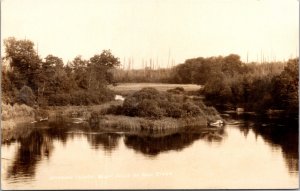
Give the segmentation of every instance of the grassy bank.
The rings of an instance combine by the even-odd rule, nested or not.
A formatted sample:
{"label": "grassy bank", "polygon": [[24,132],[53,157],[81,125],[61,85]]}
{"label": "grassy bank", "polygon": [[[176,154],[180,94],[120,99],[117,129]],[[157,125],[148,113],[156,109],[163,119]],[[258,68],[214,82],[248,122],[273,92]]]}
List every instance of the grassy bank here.
{"label": "grassy bank", "polygon": [[[82,106],[50,106],[43,108],[34,108],[24,105],[15,104],[14,106],[7,105],[2,103],[2,116],[1,121],[2,141],[16,140],[20,137],[26,136],[31,130],[50,127],[53,124],[60,124],[54,127],[59,128],[65,127],[69,129],[76,127],[80,129],[88,129],[94,131],[105,131],[142,132],[153,134],[157,132],[165,132],[169,131],[176,132],[181,130],[196,129],[207,129],[207,123],[222,119],[217,111],[212,107],[208,107],[199,99],[195,99],[185,95],[187,91],[177,92],[168,91],[171,86],[167,86],[168,88],[158,90],[153,88],[147,88],[137,91],[133,94],[126,97],[125,101],[115,100],[100,105]],[[46,119],[48,120],[40,123],[40,119]]]}
{"label": "grassy bank", "polygon": [[99,105],[83,106],[58,106],[48,107],[47,110],[49,115],[49,119],[50,121],[54,121],[58,118],[79,118],[88,119],[91,117],[91,113],[93,112],[100,113],[98,114],[106,113],[107,109],[113,106],[118,106],[122,105],[123,102],[121,101],[111,101]]}
{"label": "grassy bank", "polygon": [[104,115],[101,119],[99,123],[99,128],[111,128],[123,130],[142,130],[159,131],[173,129],[185,128],[193,126],[197,126],[206,127],[207,122],[205,118],[200,116],[198,117],[193,117],[176,119],[174,118],[166,117],[159,119],[150,119],[139,117],[133,117],[118,115]]}
{"label": "grassy bank", "polygon": [[[24,104],[14,104],[12,107],[11,105],[2,103],[1,122],[1,137],[2,141],[14,140],[27,135],[32,129],[37,128],[45,128],[49,122],[66,121],[71,118],[76,117],[82,118],[86,120],[90,117],[91,113],[94,112],[101,113],[106,111],[108,107],[120,105],[123,103],[120,101],[112,101],[100,105],[86,106],[57,106],[49,107],[42,109],[39,108],[35,109]],[[40,123],[32,123],[42,118],[48,118],[48,121]]]}
{"label": "grassy bank", "polygon": [[1,106],[1,129],[10,129],[15,128],[17,124],[24,123],[32,121],[34,121],[35,113],[33,108],[28,106],[24,104],[14,104],[12,107],[11,105],[2,103]]}

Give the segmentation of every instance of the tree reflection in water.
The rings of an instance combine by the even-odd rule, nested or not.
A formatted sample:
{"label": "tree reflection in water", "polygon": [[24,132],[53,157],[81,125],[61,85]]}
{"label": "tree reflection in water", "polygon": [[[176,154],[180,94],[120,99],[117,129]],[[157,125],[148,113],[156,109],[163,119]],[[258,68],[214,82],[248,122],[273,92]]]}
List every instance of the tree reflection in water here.
{"label": "tree reflection in water", "polygon": [[28,137],[24,139],[22,138],[20,141],[20,146],[17,153],[13,163],[11,167],[8,170],[8,178],[12,178],[21,176],[30,177],[34,176],[35,172],[35,168],[38,161],[40,161],[43,154],[45,153],[41,153],[46,151],[48,157],[50,153],[52,148],[51,146],[43,147],[44,141],[43,137],[39,131],[35,130]]}
{"label": "tree reflection in water", "polygon": [[125,136],[124,142],[126,146],[148,156],[153,157],[159,154],[159,153],[168,151],[172,150],[179,151],[191,145],[195,141],[199,139],[204,139],[209,142],[220,142],[224,134],[224,130],[213,131],[211,130],[203,130],[205,131],[192,132],[188,132],[176,133],[160,137],[146,136],[133,135],[129,135]]}
{"label": "tree reflection in water", "polygon": [[[86,136],[88,142],[93,149],[101,149],[109,153],[118,147],[121,138],[124,137],[124,143],[127,147],[132,149],[151,158],[155,158],[158,154],[169,151],[179,151],[188,147],[198,140],[203,140],[208,143],[221,143],[225,135],[224,129],[220,130],[216,130],[208,129],[204,130],[185,128],[189,130],[173,132],[124,132],[124,134],[120,134],[112,132],[92,132],[91,128],[79,124],[53,123],[49,123],[43,128],[34,128],[16,140],[19,143],[17,151],[12,163],[8,168],[7,174],[7,178],[12,180],[16,179],[21,180],[20,177],[25,177],[34,178],[36,167],[40,161],[50,158],[54,148],[53,141],[57,140],[66,145],[68,139],[76,136],[77,134],[67,133],[74,130],[81,132],[81,135]],[[237,126],[246,137],[251,130],[258,136],[261,136],[271,147],[280,147],[288,168],[291,173],[298,172],[298,123],[291,123],[291,121],[284,122],[281,120],[278,121],[262,119],[257,121],[257,116],[251,117],[245,115],[243,116],[231,116],[235,119],[244,122]]]}
{"label": "tree reflection in water", "polygon": [[99,134],[87,134],[87,139],[88,141],[94,149],[98,149],[101,148],[105,151],[110,152],[116,148],[118,146],[119,140],[121,137],[121,135],[114,133],[101,133]]}
{"label": "tree reflection in water", "polygon": [[22,177],[33,177],[35,174],[35,169],[38,163],[45,158],[49,159],[54,148],[53,143],[54,140],[58,140],[62,142],[62,143],[66,143],[67,137],[66,133],[67,129],[64,125],[60,124],[53,123],[49,123],[49,128],[38,127],[30,130],[30,133],[27,135],[18,139],[19,145],[18,149],[11,166],[8,168],[7,177],[12,179]]}
{"label": "tree reflection in water", "polygon": [[298,118],[289,118],[282,116],[269,116],[265,115],[259,116],[255,116],[247,114],[240,115],[232,114],[231,117],[232,119],[243,121],[243,124],[240,124],[239,127],[240,131],[244,133],[245,137],[247,136],[249,131],[252,130],[256,136],[261,136],[268,144],[274,148],[281,148],[282,153],[290,173],[297,173],[299,168],[298,141],[299,141],[298,136],[299,135],[298,130]]}

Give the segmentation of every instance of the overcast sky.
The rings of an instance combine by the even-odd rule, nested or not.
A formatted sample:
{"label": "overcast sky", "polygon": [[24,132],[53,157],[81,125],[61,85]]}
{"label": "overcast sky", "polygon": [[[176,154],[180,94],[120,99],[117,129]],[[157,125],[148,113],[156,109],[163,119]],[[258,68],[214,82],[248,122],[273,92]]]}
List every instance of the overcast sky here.
{"label": "overcast sky", "polygon": [[240,54],[242,61],[247,61],[247,52],[249,61],[260,61],[262,53],[267,60],[281,60],[298,56],[299,38],[299,0],[293,0],[1,0],[1,42],[3,46],[3,39],[13,36],[19,39],[31,39],[38,47],[39,55],[43,58],[49,54],[61,57],[66,62],[79,55],[87,59],[105,49],[110,49],[115,56],[119,57],[121,62],[132,57],[136,68],[142,65],[142,59],[147,60],[151,58],[158,62],[162,68],[174,59],[176,64],[181,63],[187,58],[226,55],[231,53]]}

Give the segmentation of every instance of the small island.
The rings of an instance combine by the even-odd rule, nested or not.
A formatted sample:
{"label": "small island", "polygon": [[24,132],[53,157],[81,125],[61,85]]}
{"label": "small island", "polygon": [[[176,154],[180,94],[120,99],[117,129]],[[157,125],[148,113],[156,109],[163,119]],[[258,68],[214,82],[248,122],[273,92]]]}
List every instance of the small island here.
{"label": "small island", "polygon": [[[17,139],[26,134],[32,129],[50,127],[50,124],[61,124],[71,129],[75,128],[78,129],[84,128],[95,132],[106,131],[121,131],[141,133],[147,132],[148,135],[154,135],[158,133],[171,133],[189,130],[214,130],[223,128],[223,124],[212,125],[218,121],[223,121],[217,110],[213,107],[206,106],[198,96],[192,96],[181,87],[172,88],[165,91],[160,91],[152,87],[146,87],[128,94],[124,97],[120,95],[116,95],[114,100],[99,105],[85,106],[55,106],[44,108],[32,108],[25,105],[20,105],[16,104],[12,107],[8,108],[7,104],[2,106],[11,114],[13,110],[21,116],[15,115],[11,116],[11,120],[4,121],[6,128],[2,128],[2,138],[3,142]],[[123,92],[114,92],[121,94]]]}
{"label": "small island", "polygon": [[207,107],[202,101],[202,100],[196,97],[185,95],[183,88],[177,88],[171,89],[167,92],[163,92],[151,87],[146,87],[126,97],[123,103],[119,105],[112,105],[103,111],[92,113],[89,121],[92,126],[102,128],[106,127],[133,130],[149,130],[156,131],[170,129],[175,129],[193,127],[203,128],[208,126],[211,123],[222,119],[217,111],[214,107]]}

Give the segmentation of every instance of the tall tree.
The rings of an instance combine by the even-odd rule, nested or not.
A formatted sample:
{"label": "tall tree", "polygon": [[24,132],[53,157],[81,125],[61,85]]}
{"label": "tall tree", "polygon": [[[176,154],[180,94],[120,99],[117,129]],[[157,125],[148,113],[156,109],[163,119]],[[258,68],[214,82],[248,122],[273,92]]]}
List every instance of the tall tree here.
{"label": "tall tree", "polygon": [[240,56],[235,54],[231,54],[223,58],[222,63],[222,73],[223,71],[226,75],[233,76],[236,74],[239,74],[242,70],[242,62],[240,60]]}
{"label": "tall tree", "polygon": [[299,96],[298,93],[299,70],[298,66],[299,60],[298,58],[296,59],[290,59],[287,64],[287,65],[282,73],[274,78],[274,82],[273,97],[274,95],[276,105],[282,109],[289,110],[289,111],[294,113],[298,113],[299,104],[298,101]]}
{"label": "tall tree", "polygon": [[63,92],[67,92],[70,88],[68,82],[68,78],[64,69],[64,65],[62,59],[58,57],[52,55],[48,55],[45,59],[45,60],[42,64],[39,77],[40,86],[39,93],[39,97],[48,96],[52,94],[60,93]]}
{"label": "tall tree", "polygon": [[9,59],[10,61],[10,65],[14,74],[14,77],[13,82],[17,89],[21,89],[24,85],[28,85],[31,89],[32,88],[34,92],[37,92],[38,86],[37,82],[39,69],[40,67],[41,60],[34,49],[34,44],[32,41],[28,40],[16,40],[16,39],[12,37],[4,40],[5,52],[6,54],[5,59]]}
{"label": "tall tree", "polygon": [[71,69],[72,67],[73,76],[76,83],[79,88],[88,89],[88,84],[89,78],[87,69],[88,63],[88,61],[81,58],[83,57],[80,56],[76,56],[72,62],[70,64]]}
{"label": "tall tree", "polygon": [[95,89],[99,89],[101,86],[114,83],[113,82],[113,80],[112,69],[116,67],[120,64],[119,58],[115,57],[110,51],[111,50],[103,50],[103,52],[99,55],[94,55],[90,60],[89,68],[90,72],[90,77],[95,80],[92,86],[92,81],[90,81],[89,86],[90,87]]}

